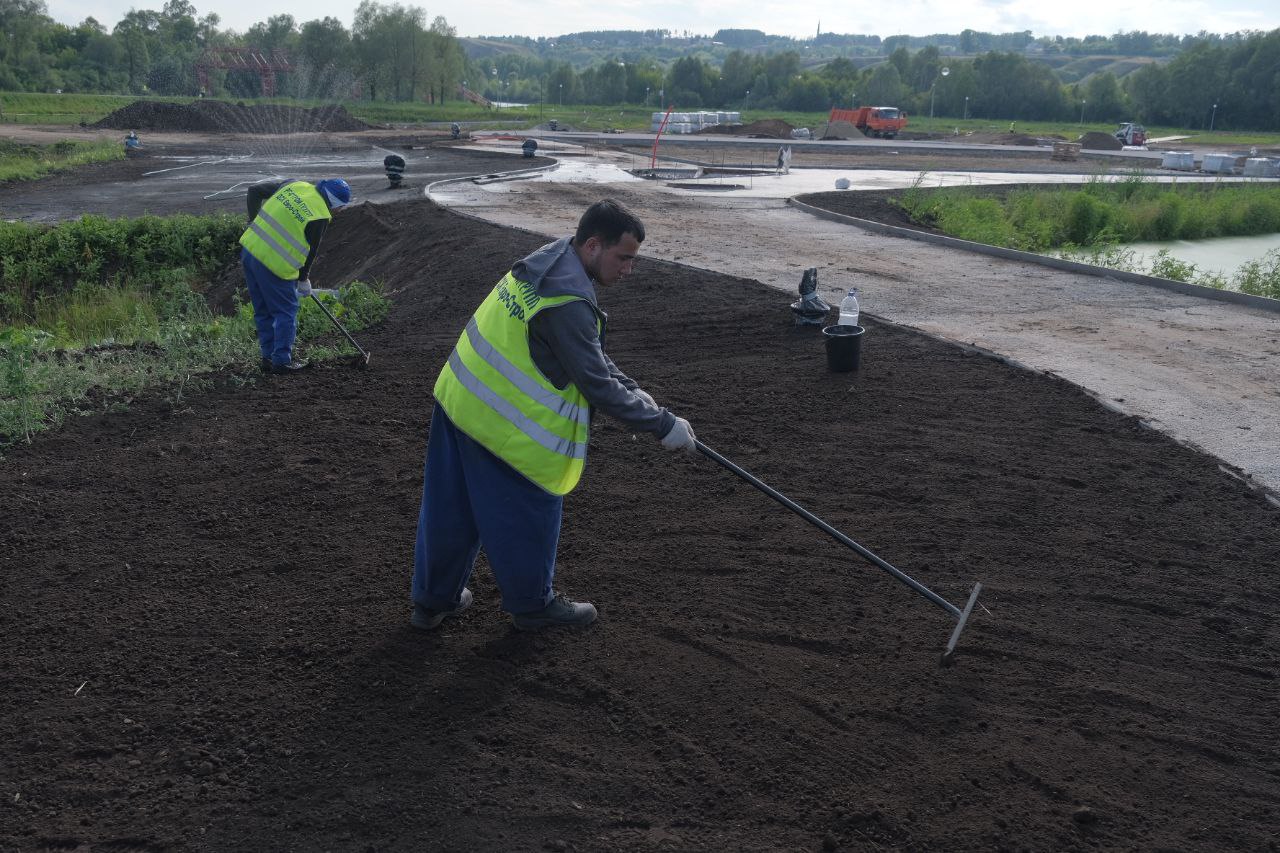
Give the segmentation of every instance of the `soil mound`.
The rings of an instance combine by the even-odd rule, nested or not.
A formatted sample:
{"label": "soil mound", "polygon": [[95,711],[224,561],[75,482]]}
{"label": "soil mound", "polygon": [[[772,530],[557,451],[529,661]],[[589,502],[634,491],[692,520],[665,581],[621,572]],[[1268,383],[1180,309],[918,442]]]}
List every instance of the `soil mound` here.
{"label": "soil mound", "polygon": [[783,120],[771,119],[764,119],[741,125],[717,125],[698,131],[702,134],[724,134],[767,138],[790,139],[793,126]]}
{"label": "soil mound", "polygon": [[1094,150],[1122,150],[1123,144],[1113,136],[1109,134],[1095,131],[1090,131],[1079,137],[1077,141],[1080,143],[1082,148]]}
{"label": "soil mound", "polygon": [[[1276,835],[1275,736],[1280,539],[1275,510],[1222,475],[1215,461],[1099,405],[1074,387],[869,318],[858,373],[830,374],[816,328],[795,328],[787,292],[650,259],[621,287],[602,290],[611,358],[660,400],[693,417],[701,439],[955,602],[979,579],[986,587],[950,670],[935,667],[953,620],[708,460],[668,453],[609,417],[597,418],[584,482],[566,501],[555,586],[596,601],[601,623],[577,634],[513,632],[483,553],[470,580],[475,606],[431,634],[408,627],[408,593],[432,385],[468,318],[515,259],[545,241],[535,234],[483,224],[416,200],[339,213],[316,261],[325,281],[381,280],[396,305],[386,322],[357,336],[375,354],[370,371],[320,364],[301,375],[221,382],[67,424],[0,463],[0,673],[0,738],[6,745],[0,849],[201,851],[348,850],[887,850],[934,851],[1153,849],[1268,850]],[[851,477],[832,476],[830,448],[867,447]],[[672,322],[671,306],[715,323]]]}
{"label": "soil mound", "polygon": [[864,134],[852,123],[845,121],[829,122],[824,125],[820,138],[826,140],[842,140],[863,138]]}
{"label": "soil mound", "polygon": [[234,133],[277,134],[304,132],[341,132],[365,130],[371,126],[351,116],[343,106],[335,105],[305,108],[282,105],[249,105],[219,101],[203,100],[188,104],[139,100],[122,108],[93,124],[93,128],[162,131],[224,132]]}

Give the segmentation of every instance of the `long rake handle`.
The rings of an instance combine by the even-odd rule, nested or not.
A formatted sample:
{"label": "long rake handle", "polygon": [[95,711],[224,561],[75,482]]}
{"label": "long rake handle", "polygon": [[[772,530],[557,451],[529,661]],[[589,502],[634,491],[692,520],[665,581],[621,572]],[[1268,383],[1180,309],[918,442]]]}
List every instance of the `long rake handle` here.
{"label": "long rake handle", "polygon": [[960,620],[950,645],[952,649],[976,596],[976,591],[964,612],[909,576],[796,503],[695,438],[695,446],[698,451],[727,469],[828,534],[915,591],[920,595]]}
{"label": "long rake handle", "polygon": [[369,354],[363,349],[316,295],[313,291],[310,296],[333,324],[361,354],[367,362],[369,359]]}

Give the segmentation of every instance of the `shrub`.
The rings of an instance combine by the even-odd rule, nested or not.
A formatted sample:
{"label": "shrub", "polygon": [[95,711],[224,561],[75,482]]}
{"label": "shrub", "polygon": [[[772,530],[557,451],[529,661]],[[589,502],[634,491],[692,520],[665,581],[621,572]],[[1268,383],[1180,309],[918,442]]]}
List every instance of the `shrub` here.
{"label": "shrub", "polygon": [[1234,283],[1241,292],[1280,300],[1280,249],[1273,249],[1258,260],[1245,263],[1236,273]]}
{"label": "shrub", "polygon": [[1096,242],[1097,235],[1107,227],[1109,218],[1106,204],[1098,199],[1096,192],[1082,191],[1071,196],[1067,209],[1065,235],[1068,241],[1077,245],[1090,245]]}
{"label": "shrub", "polygon": [[1156,214],[1151,223],[1150,239],[1159,241],[1176,239],[1181,236],[1181,228],[1184,217],[1184,210],[1185,204],[1182,196],[1175,192],[1160,196],[1156,202]]}
{"label": "shrub", "polygon": [[54,226],[0,222],[0,323],[31,322],[37,300],[71,293],[79,282],[89,281],[110,287],[126,287],[146,293],[163,291],[175,278],[190,281],[220,268],[232,255],[244,224],[241,217],[225,214],[210,216],[143,217],[138,219],[113,219],[94,215]]}

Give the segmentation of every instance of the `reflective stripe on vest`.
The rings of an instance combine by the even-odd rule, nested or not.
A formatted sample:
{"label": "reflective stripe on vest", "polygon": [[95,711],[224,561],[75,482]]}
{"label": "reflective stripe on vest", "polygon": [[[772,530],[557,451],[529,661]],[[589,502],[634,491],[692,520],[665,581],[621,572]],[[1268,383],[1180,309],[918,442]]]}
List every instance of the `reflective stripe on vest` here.
{"label": "reflective stripe on vest", "polygon": [[277,277],[288,280],[296,279],[310,251],[305,235],[306,225],[317,220],[330,220],[332,215],[322,197],[312,184],[302,181],[295,181],[285,185],[266,201],[238,242]]}
{"label": "reflective stripe on vest", "polygon": [[508,274],[492,291],[468,323],[435,384],[434,395],[455,426],[546,491],[561,496],[575,488],[585,466],[590,417],[589,406],[575,384],[559,390],[545,378],[534,362],[529,348],[528,323],[540,311],[582,298],[577,296],[539,297],[530,286]]}

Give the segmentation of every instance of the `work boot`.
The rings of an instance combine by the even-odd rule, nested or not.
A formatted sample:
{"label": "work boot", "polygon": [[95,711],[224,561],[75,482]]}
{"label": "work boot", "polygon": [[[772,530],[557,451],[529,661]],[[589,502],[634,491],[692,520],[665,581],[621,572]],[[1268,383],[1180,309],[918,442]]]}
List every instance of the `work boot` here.
{"label": "work boot", "polygon": [[463,588],[458,605],[453,610],[434,610],[415,603],[411,617],[411,625],[421,630],[435,630],[448,617],[458,615],[469,607],[473,603],[474,597],[469,588]]}
{"label": "work boot", "polygon": [[597,618],[596,608],[590,603],[573,601],[563,594],[557,594],[553,600],[541,610],[528,613],[513,614],[513,622],[517,630],[528,631],[549,627],[580,627],[592,624]]}
{"label": "work boot", "polygon": [[272,368],[272,361],[266,357],[262,357],[260,360],[260,369],[262,373],[270,373]]}
{"label": "work boot", "polygon": [[272,362],[270,368],[270,373],[279,375],[291,374],[304,369],[309,366],[307,362],[294,359],[287,364],[280,364]]}

